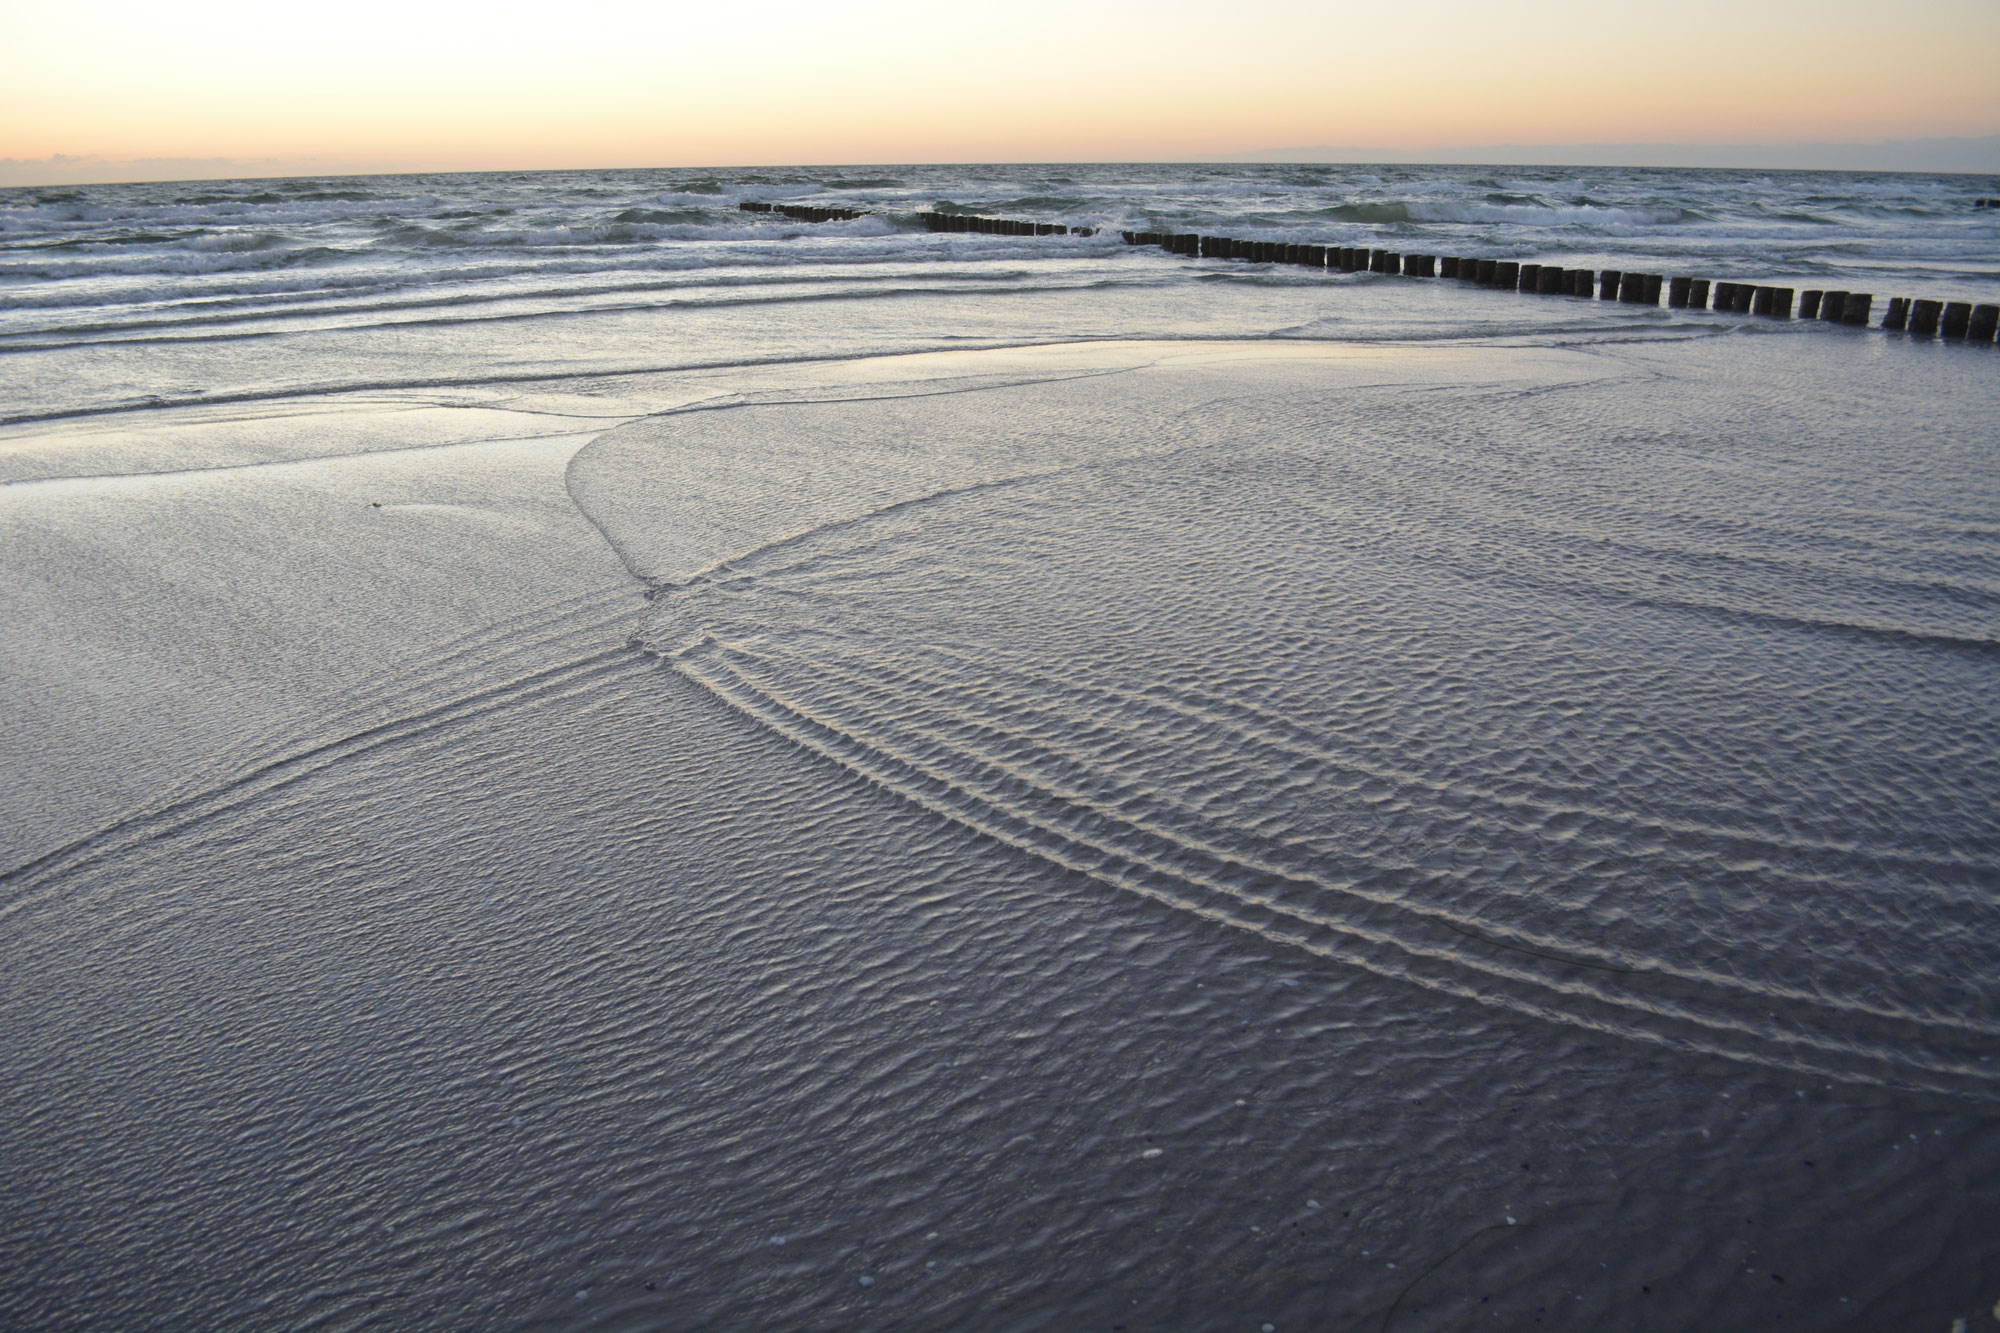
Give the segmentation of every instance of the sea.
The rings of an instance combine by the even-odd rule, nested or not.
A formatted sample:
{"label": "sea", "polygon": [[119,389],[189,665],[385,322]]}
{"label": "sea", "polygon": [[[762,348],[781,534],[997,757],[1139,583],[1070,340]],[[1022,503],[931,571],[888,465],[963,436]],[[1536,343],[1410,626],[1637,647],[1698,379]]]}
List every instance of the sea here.
{"label": "sea", "polygon": [[[1169,331],[1203,336],[1409,338],[1412,312],[1341,309],[1282,326],[1253,299],[1257,288],[1329,284],[1327,275],[1192,262],[1124,246],[1118,232],[1162,230],[1529,261],[1873,293],[1878,313],[1892,295],[1985,303],[2000,300],[2000,212],[1974,203],[2000,194],[2000,177],[1588,168],[1107,166],[601,171],[217,181],[0,190],[0,353],[85,351],[14,364],[62,366],[61,374],[6,377],[0,417],[9,420],[143,401],[488,379],[501,364],[513,375],[699,366],[813,355],[829,338],[855,353]],[[1098,228],[1090,238],[930,234],[915,216],[934,209]],[[1482,297],[1456,305],[1430,332],[1453,337],[1548,321],[1553,312]],[[744,200],[867,210],[863,219],[817,224],[740,211]],[[1631,314],[1565,303],[1559,317],[1584,329],[1622,326]],[[1018,325],[1009,313],[1037,295],[1051,312]],[[940,318],[874,318],[929,303]],[[1238,289],[1220,310],[1215,287]]]}
{"label": "sea", "polygon": [[[1500,291],[1449,281],[1167,255],[1119,232],[1170,231],[1480,257],[1988,304],[2000,290],[2000,177],[1535,167],[1055,165],[494,173],[84,186],[0,191],[0,1267],[0,1327],[1064,1330],[1961,1329],[2000,1319],[2000,347],[1858,326]],[[1010,236],[930,231],[930,210],[1059,223],[1093,234]],[[855,220],[805,223],[742,202],[857,209]]]}

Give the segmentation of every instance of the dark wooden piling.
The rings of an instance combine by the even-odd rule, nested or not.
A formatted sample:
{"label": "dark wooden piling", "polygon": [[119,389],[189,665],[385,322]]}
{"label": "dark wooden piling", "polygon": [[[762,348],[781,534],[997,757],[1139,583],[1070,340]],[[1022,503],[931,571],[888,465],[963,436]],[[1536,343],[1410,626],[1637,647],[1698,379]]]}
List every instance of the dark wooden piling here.
{"label": "dark wooden piling", "polygon": [[1664,279],[1662,275],[1652,274],[1646,274],[1642,299],[1644,304],[1657,307],[1660,301],[1661,291]]}
{"label": "dark wooden piling", "polygon": [[1592,296],[1596,280],[1595,271],[1587,269],[1576,269],[1569,271],[1571,281],[1570,294],[1575,297],[1588,298]]}
{"label": "dark wooden piling", "polygon": [[1618,298],[1623,274],[1616,270],[1605,270],[1600,274],[1599,300],[1614,300]]}
{"label": "dark wooden piling", "polygon": [[1990,304],[1981,304],[1973,306],[1968,326],[1968,336],[1972,341],[1986,343],[1996,341],[1996,332],[2000,330],[2000,305]]}
{"label": "dark wooden piling", "polygon": [[1769,309],[1762,313],[1774,318],[1787,319],[1791,318],[1794,292],[1792,288],[1773,287],[1766,289],[1769,293]]}
{"label": "dark wooden piling", "polygon": [[1565,270],[1558,266],[1542,265],[1537,276],[1536,294],[1547,295],[1561,294],[1566,289],[1567,275]]}
{"label": "dark wooden piling", "polygon": [[1846,296],[1839,322],[1853,325],[1866,326],[1871,312],[1872,302],[1872,293],[1850,293]]}
{"label": "dark wooden piling", "polygon": [[1690,280],[1687,302],[1688,307],[1694,309],[1706,309],[1708,305],[1710,288],[1709,280],[1699,278]]}
{"label": "dark wooden piling", "polygon": [[1538,290],[1541,265],[1532,263],[1524,263],[1520,265],[1518,284],[1519,290],[1526,293],[1532,293]]}
{"label": "dark wooden piling", "polygon": [[1733,311],[1735,284],[1719,281],[1714,284],[1713,293],[1713,310],[1720,313],[1727,313]]}
{"label": "dark wooden piling", "polygon": [[1448,256],[1439,258],[1439,277],[1454,279],[1459,276],[1460,268],[1460,258]]}
{"label": "dark wooden piling", "polygon": [[1824,322],[1838,322],[1843,318],[1847,291],[1829,291],[1823,293],[1819,309],[1819,319]]}
{"label": "dark wooden piling", "polygon": [[1756,287],[1753,292],[1751,313],[1759,315],[1767,315],[1770,309],[1771,299],[1771,289],[1767,287]]}
{"label": "dark wooden piling", "polygon": [[1644,274],[1627,272],[1622,274],[1617,298],[1624,303],[1639,303],[1643,302],[1644,286]]}
{"label": "dark wooden piling", "polygon": [[1496,261],[1494,279],[1494,285],[1507,290],[1514,290],[1518,287],[1519,277],[1519,261],[1504,261]]}
{"label": "dark wooden piling", "polygon": [[1893,330],[1904,330],[1908,326],[1909,304],[1907,298],[1889,298],[1884,315],[1881,328]]}
{"label": "dark wooden piling", "polygon": [[1411,277],[1428,278],[1433,277],[1435,273],[1436,257],[1429,255],[1406,255],[1404,261],[1404,274]]}
{"label": "dark wooden piling", "polygon": [[1968,302],[1953,302],[1945,304],[1942,323],[1942,332],[1945,337],[1959,339],[1966,337],[1969,330],[1971,308]]}
{"label": "dark wooden piling", "polygon": [[1673,277],[1668,285],[1668,305],[1672,308],[1686,308],[1689,303],[1692,279],[1685,277]]}
{"label": "dark wooden piling", "polygon": [[1736,284],[1732,294],[1732,312],[1740,314],[1746,314],[1750,313],[1755,291],[1755,287],[1749,284]]}
{"label": "dark wooden piling", "polygon": [[1926,337],[1935,336],[1938,331],[1943,304],[1937,300],[1918,299],[1913,302],[1910,308],[1908,331],[1914,335]]}
{"label": "dark wooden piling", "polygon": [[1817,319],[1825,293],[1816,289],[1807,289],[1800,294],[1799,305],[1799,318],[1804,319]]}

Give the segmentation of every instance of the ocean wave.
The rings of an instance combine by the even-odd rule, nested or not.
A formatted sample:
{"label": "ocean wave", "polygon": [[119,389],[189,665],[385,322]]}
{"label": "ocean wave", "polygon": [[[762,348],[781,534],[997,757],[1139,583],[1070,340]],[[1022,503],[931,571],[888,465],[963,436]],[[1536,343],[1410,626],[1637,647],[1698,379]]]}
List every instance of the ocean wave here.
{"label": "ocean wave", "polygon": [[350,252],[319,246],[293,248],[261,247],[230,249],[174,251],[139,257],[113,259],[82,256],[62,263],[8,264],[0,271],[0,277],[12,281],[70,282],[107,276],[179,276],[293,268],[341,262]]}
{"label": "ocean wave", "polygon": [[[1965,179],[1764,173],[1219,164],[1193,167],[917,167],[882,170],[627,171],[339,178],[0,191],[0,277],[13,313],[97,303],[138,308],[194,300],[236,302],[266,292],[303,303],[368,290],[454,291],[485,284],[499,300],[509,287],[707,270],[818,270],[868,264],[1063,263],[1119,253],[1116,230],[1171,230],[1320,243],[1546,256],[1553,262],[1736,278],[1792,277],[1802,284],[1985,301],[2000,290],[1993,245],[2000,214],[1973,214]],[[1109,239],[968,237],[918,232],[910,219],[932,200],[942,209],[1035,217],[1110,229]],[[872,215],[851,222],[812,224],[738,214],[735,202],[747,198],[834,198]],[[35,321],[0,316],[10,334]]]}

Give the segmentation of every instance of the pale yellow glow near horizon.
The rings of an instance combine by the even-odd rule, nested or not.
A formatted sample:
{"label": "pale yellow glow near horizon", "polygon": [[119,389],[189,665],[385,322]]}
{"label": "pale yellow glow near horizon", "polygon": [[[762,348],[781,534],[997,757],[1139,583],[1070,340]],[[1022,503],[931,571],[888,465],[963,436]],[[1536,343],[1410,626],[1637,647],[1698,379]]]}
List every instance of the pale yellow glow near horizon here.
{"label": "pale yellow glow near horizon", "polygon": [[1144,160],[1317,144],[1401,147],[1517,143],[1854,141],[1999,132],[2000,2],[1927,0],[1898,7],[1852,0],[1601,5],[1554,0],[1503,7],[1450,0],[1344,7],[1298,4],[1025,5],[976,0],[871,3],[643,4],[621,0],[480,4],[376,0],[312,9],[215,0],[172,6],[117,0],[85,7],[0,0],[0,157],[316,159],[351,170],[924,161]]}

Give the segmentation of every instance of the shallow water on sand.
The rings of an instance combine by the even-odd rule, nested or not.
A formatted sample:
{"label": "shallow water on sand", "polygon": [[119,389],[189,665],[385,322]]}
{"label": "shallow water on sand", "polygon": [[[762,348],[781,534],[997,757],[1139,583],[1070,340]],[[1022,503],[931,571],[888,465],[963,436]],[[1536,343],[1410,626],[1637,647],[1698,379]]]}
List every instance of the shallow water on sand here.
{"label": "shallow water on sand", "polygon": [[[1140,287],[857,302],[855,317],[740,324],[767,364],[691,369],[723,316],[618,312],[419,337],[306,329],[225,352],[115,349],[60,392],[14,380],[8,402],[78,406],[0,431],[5,761],[28,779],[0,794],[0,1323],[37,1327],[1177,1328],[1936,1328],[1992,1316],[2000,1191],[2000,502],[1992,351],[1415,288],[1217,280],[1201,301]],[[1015,350],[925,351],[950,336]]]}

